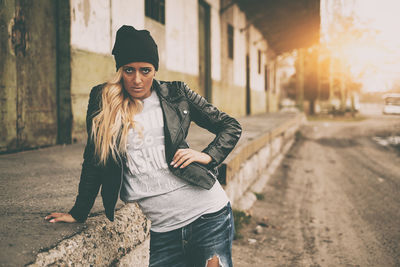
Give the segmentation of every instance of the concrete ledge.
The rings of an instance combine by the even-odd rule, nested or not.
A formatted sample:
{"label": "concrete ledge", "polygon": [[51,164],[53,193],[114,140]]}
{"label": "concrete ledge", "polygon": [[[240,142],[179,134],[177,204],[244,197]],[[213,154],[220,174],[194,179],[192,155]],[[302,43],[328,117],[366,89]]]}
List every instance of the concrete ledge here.
{"label": "concrete ledge", "polygon": [[36,261],[28,266],[93,266],[108,266],[112,265],[129,266],[146,266],[148,262],[148,255],[149,247],[148,236],[150,228],[150,223],[142,213],[137,204],[128,204],[116,212],[115,221],[111,222],[106,219],[104,215],[89,218],[86,223],[87,227],[81,232],[61,242],[55,247],[45,252],[39,253],[36,258]]}
{"label": "concrete ledge", "polygon": [[240,146],[226,159],[226,176],[227,184],[225,188],[234,208],[241,210],[249,210],[256,199],[255,193],[260,193],[271,175],[279,165],[283,157],[293,143],[296,132],[300,125],[306,121],[304,114],[298,114],[277,127],[263,133],[256,138],[252,138],[248,143]]}

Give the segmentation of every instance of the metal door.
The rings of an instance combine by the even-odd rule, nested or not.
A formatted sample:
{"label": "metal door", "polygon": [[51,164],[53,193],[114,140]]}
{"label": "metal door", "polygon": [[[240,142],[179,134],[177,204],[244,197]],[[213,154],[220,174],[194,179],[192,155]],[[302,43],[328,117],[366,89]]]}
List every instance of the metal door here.
{"label": "metal door", "polygon": [[28,0],[6,0],[0,2],[0,19],[1,23],[0,36],[1,55],[0,72],[1,117],[0,122],[1,133],[0,142],[0,151],[8,151],[52,145],[57,143],[57,132],[58,126],[57,113],[57,100],[58,96],[57,85],[57,74],[58,70],[57,59],[57,29],[58,25],[57,16],[58,12],[57,7],[59,1],[49,0],[34,1]]}

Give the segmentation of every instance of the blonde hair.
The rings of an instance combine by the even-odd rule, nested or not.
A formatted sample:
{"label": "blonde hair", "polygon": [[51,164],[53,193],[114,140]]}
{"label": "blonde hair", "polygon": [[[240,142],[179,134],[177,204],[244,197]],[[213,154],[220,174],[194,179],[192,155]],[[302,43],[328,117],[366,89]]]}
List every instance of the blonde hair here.
{"label": "blonde hair", "polygon": [[106,165],[105,164],[110,155],[115,160],[119,157],[126,155],[126,149],[128,130],[135,127],[134,116],[143,110],[143,105],[142,101],[131,97],[124,89],[122,83],[122,66],[111,79],[106,84],[102,92],[102,106],[100,112],[93,118],[91,134],[95,145],[95,152],[100,164]]}

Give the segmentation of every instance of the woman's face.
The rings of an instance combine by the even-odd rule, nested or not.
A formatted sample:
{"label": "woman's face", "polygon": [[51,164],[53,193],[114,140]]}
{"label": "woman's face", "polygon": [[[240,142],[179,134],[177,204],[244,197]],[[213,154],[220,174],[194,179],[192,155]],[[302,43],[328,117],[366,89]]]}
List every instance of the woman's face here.
{"label": "woman's face", "polygon": [[153,78],[155,75],[155,70],[154,66],[150,63],[144,62],[134,62],[127,64],[122,67],[123,70],[122,75],[123,81],[123,85],[125,89],[129,94],[132,98],[141,99],[145,99],[151,95],[151,89]]}

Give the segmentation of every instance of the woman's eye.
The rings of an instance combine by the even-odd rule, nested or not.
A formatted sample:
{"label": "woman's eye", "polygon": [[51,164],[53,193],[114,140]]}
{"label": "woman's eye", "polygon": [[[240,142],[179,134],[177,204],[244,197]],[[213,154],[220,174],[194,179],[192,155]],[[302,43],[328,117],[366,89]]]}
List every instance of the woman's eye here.
{"label": "woman's eye", "polygon": [[124,71],[129,74],[133,72],[133,69],[131,68],[126,68]]}
{"label": "woman's eye", "polygon": [[146,74],[150,73],[151,70],[148,68],[144,68],[146,69],[142,69],[142,71],[145,75]]}

